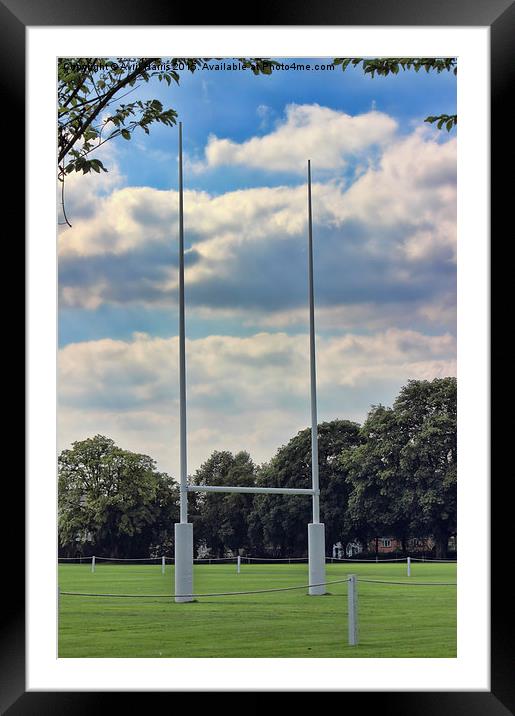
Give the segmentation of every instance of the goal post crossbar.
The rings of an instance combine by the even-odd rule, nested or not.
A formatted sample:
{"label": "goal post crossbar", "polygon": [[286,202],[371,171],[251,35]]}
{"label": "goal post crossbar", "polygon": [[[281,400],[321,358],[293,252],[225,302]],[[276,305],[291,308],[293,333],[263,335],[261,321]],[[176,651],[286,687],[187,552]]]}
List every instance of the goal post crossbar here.
{"label": "goal post crossbar", "polygon": [[282,494],[291,495],[296,494],[313,496],[316,492],[312,489],[294,488],[251,487],[241,486],[222,486],[190,485],[186,488],[188,492],[214,492],[263,494]]}

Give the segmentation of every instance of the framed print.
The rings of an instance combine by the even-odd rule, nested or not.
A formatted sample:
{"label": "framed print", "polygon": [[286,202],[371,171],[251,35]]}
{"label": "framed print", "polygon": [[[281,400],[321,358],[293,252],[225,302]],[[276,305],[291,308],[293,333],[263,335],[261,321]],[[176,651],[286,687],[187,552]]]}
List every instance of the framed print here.
{"label": "framed print", "polygon": [[[515,11],[510,0],[439,5],[417,2],[259,6],[249,26],[227,7],[206,7],[199,24],[190,9],[156,2],[141,6],[4,0],[0,7],[5,108],[10,192],[14,200],[26,185],[27,281],[27,480],[9,478],[8,512],[16,515],[16,541],[6,535],[5,598],[1,659],[2,713],[106,713],[122,695],[145,709],[155,697],[173,699],[177,693],[255,693],[340,692],[355,703],[397,714],[507,714],[515,709],[511,607],[506,601],[509,554],[506,472],[490,468],[489,239],[508,205],[509,183],[499,177],[513,141],[507,127]],[[415,430],[413,420],[422,400],[432,421]],[[101,451],[103,476],[87,460]],[[384,467],[395,453],[395,486]],[[409,586],[409,599],[397,599],[393,590]],[[181,617],[170,624],[169,596]],[[21,120],[27,128],[24,170]],[[169,372],[179,377],[177,390],[169,385]]]}

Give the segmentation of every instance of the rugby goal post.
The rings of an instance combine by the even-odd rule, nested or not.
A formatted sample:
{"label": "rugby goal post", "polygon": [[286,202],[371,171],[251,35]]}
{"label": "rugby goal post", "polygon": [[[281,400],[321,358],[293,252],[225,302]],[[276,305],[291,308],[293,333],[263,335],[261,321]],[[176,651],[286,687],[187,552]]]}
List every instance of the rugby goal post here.
{"label": "rugby goal post", "polygon": [[188,492],[214,492],[264,494],[307,495],[312,496],[313,514],[312,522],[308,527],[309,594],[313,596],[325,594],[325,526],[320,521],[319,497],[318,448],[316,394],[316,369],[314,309],[313,254],[311,192],[311,164],[308,159],[308,272],[310,327],[310,375],[311,421],[312,486],[310,489],[298,488],[246,487],[230,486],[204,486],[188,485],[187,476],[186,397],[185,322],[184,281],[184,217],[182,136],[182,122],[179,122],[179,211],[178,215],[179,233],[179,392],[180,414],[180,522],[175,524],[175,602],[180,603],[193,601],[193,525],[188,522]]}

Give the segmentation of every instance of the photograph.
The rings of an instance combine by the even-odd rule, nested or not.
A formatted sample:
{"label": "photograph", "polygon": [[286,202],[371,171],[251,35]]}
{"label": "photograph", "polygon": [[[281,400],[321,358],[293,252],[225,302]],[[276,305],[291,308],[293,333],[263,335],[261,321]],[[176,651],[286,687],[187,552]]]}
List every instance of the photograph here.
{"label": "photograph", "polygon": [[227,57],[223,58],[59,57],[57,77],[58,193],[58,658],[113,657],[456,658],[457,542],[456,188],[459,63],[457,57]]}
{"label": "photograph", "polygon": [[5,135],[6,209],[26,236],[14,245],[25,268],[25,479],[6,478],[5,506],[18,529],[5,532],[4,618],[0,642],[0,714],[105,714],[124,707],[151,712],[178,705],[183,696],[237,698],[238,707],[260,709],[269,695],[342,694],[346,707],[379,710],[387,716],[510,716],[515,708],[511,594],[505,582],[509,543],[509,470],[495,468],[509,443],[491,406],[496,354],[491,349],[493,319],[509,316],[509,302],[491,297],[494,258],[508,245],[511,183],[506,179],[515,18],[514,0],[460,0],[444,5],[419,1],[254,5],[252,23],[228,5],[200,8],[151,0],[143,6],[112,1],[79,6],[64,0],[0,0],[0,68],[5,117],[23,138]]}

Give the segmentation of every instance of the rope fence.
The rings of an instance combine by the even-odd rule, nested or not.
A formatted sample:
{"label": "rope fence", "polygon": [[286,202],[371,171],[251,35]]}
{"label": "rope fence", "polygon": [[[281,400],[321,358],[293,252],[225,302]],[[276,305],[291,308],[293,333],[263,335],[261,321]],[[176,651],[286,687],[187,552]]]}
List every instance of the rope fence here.
{"label": "rope fence", "polygon": [[346,579],[327,581],[316,584],[306,584],[288,587],[230,592],[219,592],[184,594],[179,595],[171,594],[119,594],[61,591],[58,586],[57,596],[59,608],[61,596],[96,598],[164,599],[172,600],[177,596],[196,599],[206,597],[215,597],[238,596],[285,592],[295,590],[308,590],[312,587],[317,587],[348,583],[347,598],[348,633],[348,645],[353,647],[359,644],[358,597],[358,591],[357,586],[359,582],[375,584],[399,586],[420,586],[424,587],[439,586],[457,586],[457,583],[445,582],[418,582],[414,581],[404,582],[359,578],[355,575],[348,575]]}
{"label": "rope fence", "polygon": [[[172,599],[177,596],[194,598],[211,597],[234,596],[280,592],[303,589],[308,589],[312,587],[326,586],[350,582],[350,576],[345,579],[329,581],[321,583],[257,590],[226,592],[200,593],[175,595],[175,594],[158,595],[144,594],[120,594],[59,591],[59,595],[71,596],[94,597],[148,598],[165,598]],[[384,580],[376,580],[356,577],[356,582],[391,585],[414,586],[457,586],[456,582],[404,582]]]}
{"label": "rope fence", "polygon": [[[107,557],[94,555],[89,557],[59,557],[57,562],[85,564],[91,564],[91,572],[95,573],[97,564],[112,565],[129,564],[143,566],[161,566],[161,573],[165,576],[167,564],[175,565],[175,558],[164,555],[160,557],[130,558]],[[308,557],[277,558],[242,556],[238,555],[232,557],[212,558],[208,557],[193,559],[193,565],[230,564],[236,564],[236,574],[240,574],[242,564],[304,564],[308,563]],[[411,562],[446,563],[456,564],[456,560],[449,560],[417,558],[409,556],[404,557],[374,559],[362,558],[364,559],[326,557],[326,564],[343,563],[347,564],[354,563],[372,563],[376,564],[387,563],[407,563],[407,576],[411,577]]]}
{"label": "rope fence", "polygon": [[[91,564],[91,573],[95,573],[97,564],[112,565],[129,564],[143,566],[161,565],[161,575],[165,575],[167,563],[175,565],[175,558],[164,555],[160,557],[130,558],[107,557],[94,555],[89,557],[59,557],[57,561],[67,563],[74,562],[80,564]],[[308,557],[284,558],[255,557],[238,555],[231,557],[214,558],[210,557],[193,559],[193,565],[212,564],[235,564],[237,574],[241,574],[241,565],[245,563],[249,565],[254,564],[308,564]],[[373,559],[363,558],[364,559],[326,557],[326,564],[343,563],[372,563],[376,564],[385,563],[407,563],[407,576],[411,578],[411,562],[446,563],[456,564],[456,560],[430,559],[407,557]]]}
{"label": "rope fence", "polygon": [[[58,557],[58,562],[72,562],[89,564],[92,560],[112,563],[125,562],[132,562],[161,564],[164,559],[167,564],[173,564],[175,561],[174,557],[163,555],[159,557],[126,558],[110,557],[105,557],[96,555],[85,557]],[[335,563],[339,562],[350,563],[372,563],[395,562],[407,562],[408,559],[412,562],[432,562],[456,564],[458,560],[448,559],[424,558],[410,556],[408,557],[384,558],[348,558],[326,557],[326,563]],[[254,557],[246,556],[240,556],[241,563],[297,563],[308,562],[308,557],[277,558],[267,557]],[[229,556],[231,557],[211,558],[193,558],[194,564],[205,563],[234,563],[238,560],[238,556]]]}
{"label": "rope fence", "polygon": [[140,598],[158,597],[175,598],[176,596],[194,598],[209,597],[234,596],[280,592],[303,589],[308,589],[312,587],[324,586],[334,584],[339,584],[349,582],[349,578],[309,585],[303,585],[288,587],[244,591],[228,592],[204,593],[174,595],[176,594],[164,595],[144,595],[100,594],[72,592],[60,592],[61,595],[72,596],[114,597],[129,597]]}

